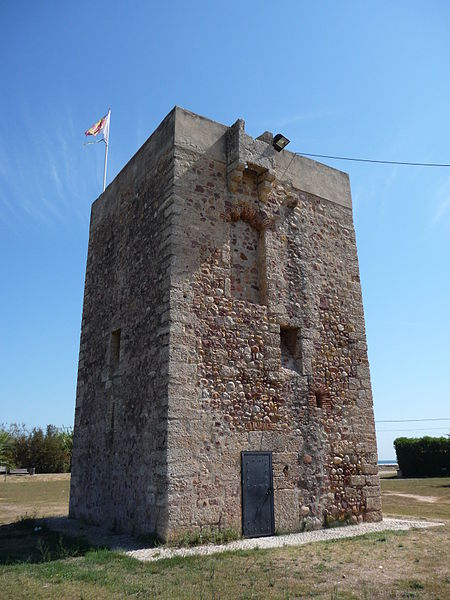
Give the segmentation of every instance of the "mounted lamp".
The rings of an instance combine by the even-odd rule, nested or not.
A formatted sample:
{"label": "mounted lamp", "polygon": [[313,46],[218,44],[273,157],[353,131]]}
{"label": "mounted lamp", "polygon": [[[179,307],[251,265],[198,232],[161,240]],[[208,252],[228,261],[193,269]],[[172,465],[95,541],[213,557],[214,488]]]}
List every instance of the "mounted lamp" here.
{"label": "mounted lamp", "polygon": [[279,152],[285,148],[290,142],[290,140],[286,138],[286,137],[279,133],[274,136],[273,141],[273,146],[276,151]]}

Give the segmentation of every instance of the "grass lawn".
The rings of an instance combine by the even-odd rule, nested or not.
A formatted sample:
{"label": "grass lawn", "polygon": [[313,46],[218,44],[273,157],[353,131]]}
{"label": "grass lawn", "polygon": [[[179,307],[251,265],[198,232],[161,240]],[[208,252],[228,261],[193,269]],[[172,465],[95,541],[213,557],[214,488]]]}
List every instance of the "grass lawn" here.
{"label": "grass lawn", "polygon": [[[444,600],[450,597],[450,564],[448,558],[450,535],[450,478],[412,480],[382,480],[383,504],[386,514],[408,515],[448,520],[444,527],[421,531],[376,533],[358,538],[312,544],[300,547],[230,553],[206,557],[177,558],[153,563],[143,563],[107,550],[92,549],[82,540],[69,540],[44,529],[36,531],[40,521],[22,520],[13,525],[0,525],[0,590],[0,598],[73,598],[81,599],[124,598],[217,599],[276,598],[361,599],[408,598]],[[37,493],[41,487],[30,479],[15,483],[15,493],[23,507],[32,505],[33,490]],[[4,520],[5,488],[0,484],[0,521]],[[57,505],[61,498],[48,499]]]}
{"label": "grass lawn", "polygon": [[9,476],[6,481],[1,476],[0,483],[0,524],[10,523],[24,517],[62,516],[67,514],[68,508],[70,481],[70,474],[58,474],[54,475],[20,476]]}
{"label": "grass lawn", "polygon": [[382,491],[383,513],[387,515],[400,515],[442,520],[450,520],[450,478],[444,478],[398,479],[381,479]]}

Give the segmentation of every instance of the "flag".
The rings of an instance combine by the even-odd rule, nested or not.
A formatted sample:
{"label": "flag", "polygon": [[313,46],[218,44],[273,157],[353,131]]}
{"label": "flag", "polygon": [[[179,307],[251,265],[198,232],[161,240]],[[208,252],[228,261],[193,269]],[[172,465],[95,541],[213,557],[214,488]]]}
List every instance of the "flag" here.
{"label": "flag", "polygon": [[111,111],[109,108],[107,114],[98,121],[89,129],[85,131],[85,136],[96,136],[100,133],[102,133],[104,137],[94,142],[85,142],[83,145],[95,144],[104,141],[105,143],[105,159],[104,166],[103,187],[103,191],[105,191],[106,183],[107,157],[108,158],[109,139],[110,117]]}
{"label": "flag", "polygon": [[108,143],[109,131],[110,114],[110,110],[108,110],[108,113],[102,118],[98,121],[89,129],[84,132],[86,136],[93,135],[91,136],[96,136],[100,133],[103,133],[104,139],[106,143]]}

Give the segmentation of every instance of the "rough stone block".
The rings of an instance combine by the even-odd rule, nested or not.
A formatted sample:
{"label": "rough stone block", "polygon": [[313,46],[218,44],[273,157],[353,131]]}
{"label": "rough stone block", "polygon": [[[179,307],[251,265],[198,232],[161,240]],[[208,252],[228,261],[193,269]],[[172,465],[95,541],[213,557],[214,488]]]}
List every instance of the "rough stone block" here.
{"label": "rough stone block", "polygon": [[350,477],[350,485],[355,486],[363,486],[366,482],[365,477],[362,475],[355,475]]}
{"label": "rough stone block", "polygon": [[378,495],[373,497],[367,497],[366,500],[366,507],[368,511],[375,510],[381,510],[382,506],[381,503],[381,499]]}
{"label": "rough stone block", "polygon": [[365,475],[377,475],[379,470],[377,465],[362,464],[361,469],[362,473]]}
{"label": "rough stone block", "polygon": [[382,514],[381,510],[372,510],[374,511],[366,512],[363,516],[363,518],[365,522],[378,522],[382,520]]}
{"label": "rough stone block", "polygon": [[278,490],[276,494],[275,509],[275,519],[276,529],[281,532],[286,531],[294,531],[298,528],[300,520],[299,509],[298,490]]}

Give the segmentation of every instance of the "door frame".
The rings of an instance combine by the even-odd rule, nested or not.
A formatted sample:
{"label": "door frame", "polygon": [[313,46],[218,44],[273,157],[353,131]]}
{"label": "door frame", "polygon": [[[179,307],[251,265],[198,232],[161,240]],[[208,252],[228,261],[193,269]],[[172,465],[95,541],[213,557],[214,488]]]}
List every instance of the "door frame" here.
{"label": "door frame", "polygon": [[[241,451],[241,509],[242,535],[247,538],[262,537],[273,536],[275,532],[274,505],[274,495],[273,476],[272,453],[271,451]],[[271,493],[270,508],[270,517],[271,521],[270,525],[271,529],[271,533],[249,535],[245,535],[244,530],[244,464],[245,456],[259,456],[264,455],[268,456],[269,460],[270,484]]]}

